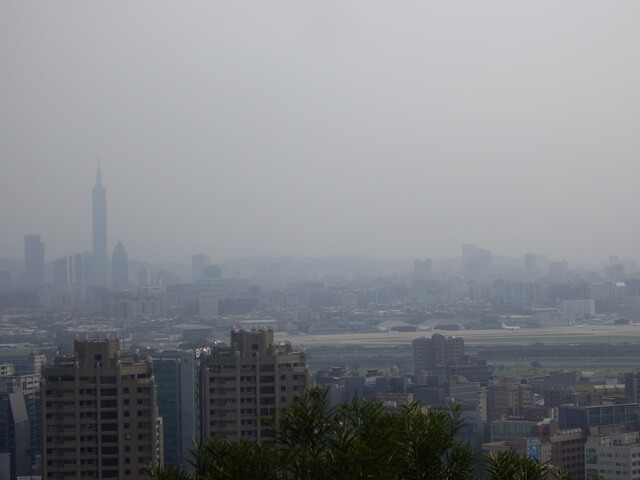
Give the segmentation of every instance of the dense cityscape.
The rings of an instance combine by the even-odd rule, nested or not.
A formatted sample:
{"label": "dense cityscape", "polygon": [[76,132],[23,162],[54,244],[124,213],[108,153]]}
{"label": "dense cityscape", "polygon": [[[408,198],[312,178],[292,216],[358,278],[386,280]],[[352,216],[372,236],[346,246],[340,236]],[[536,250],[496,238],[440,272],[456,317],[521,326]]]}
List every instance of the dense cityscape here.
{"label": "dense cityscape", "polygon": [[189,466],[191,442],[215,438],[262,443],[269,440],[272,430],[263,420],[291,406],[295,398],[314,385],[327,388],[331,405],[349,404],[357,399],[382,402],[391,411],[416,402],[425,409],[460,409],[464,426],[456,436],[478,454],[514,449],[583,480],[596,472],[604,478],[634,478],[640,470],[639,393],[640,276],[636,264],[613,255],[599,268],[571,267],[565,262],[530,253],[513,260],[469,244],[462,247],[461,257],[447,260],[423,259],[392,265],[360,259],[252,259],[221,265],[211,263],[208,254],[193,254],[190,268],[174,271],[129,259],[122,241],[108,254],[106,191],[99,166],[92,192],[93,249],[49,261],[41,235],[24,235],[25,261],[4,260],[0,276],[2,404],[2,478],[147,478],[148,465]]}
{"label": "dense cityscape", "polygon": [[0,463],[0,480],[640,480],[640,271],[638,206],[640,81],[640,1],[484,2],[293,0],[48,2],[0,0]]}

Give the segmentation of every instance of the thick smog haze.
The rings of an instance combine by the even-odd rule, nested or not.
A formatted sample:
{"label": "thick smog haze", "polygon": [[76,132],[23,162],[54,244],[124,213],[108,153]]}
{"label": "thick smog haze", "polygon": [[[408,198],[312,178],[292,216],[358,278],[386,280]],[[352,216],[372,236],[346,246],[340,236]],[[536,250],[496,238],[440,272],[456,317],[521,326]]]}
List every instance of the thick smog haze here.
{"label": "thick smog haze", "polygon": [[108,253],[121,238],[130,257],[152,262],[189,262],[193,253],[205,252],[216,262],[249,256],[327,256],[356,255],[384,259],[459,257],[461,244],[472,243],[514,258],[530,251],[572,262],[597,262],[612,253],[637,260],[640,82],[640,3],[636,2],[213,2],[5,2],[0,3],[0,154],[1,162],[0,257],[23,258],[25,234],[41,234],[48,261],[69,253],[92,250],[91,195],[98,159],[107,193]]}

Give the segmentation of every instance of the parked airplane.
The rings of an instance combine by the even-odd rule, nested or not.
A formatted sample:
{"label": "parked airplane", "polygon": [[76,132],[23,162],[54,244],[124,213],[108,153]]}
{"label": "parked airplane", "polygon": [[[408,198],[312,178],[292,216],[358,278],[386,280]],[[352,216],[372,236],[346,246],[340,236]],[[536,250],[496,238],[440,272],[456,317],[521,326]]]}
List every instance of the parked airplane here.
{"label": "parked airplane", "polygon": [[516,330],[520,329],[520,326],[514,325],[506,325],[503,321],[502,323],[502,327],[503,329]]}

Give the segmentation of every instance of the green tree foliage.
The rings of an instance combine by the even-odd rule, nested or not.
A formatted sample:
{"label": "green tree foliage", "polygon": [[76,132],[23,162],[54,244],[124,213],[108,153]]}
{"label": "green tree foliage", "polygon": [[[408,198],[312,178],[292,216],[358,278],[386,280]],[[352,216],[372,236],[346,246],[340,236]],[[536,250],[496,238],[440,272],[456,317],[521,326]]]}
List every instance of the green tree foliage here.
{"label": "green tree foliage", "polygon": [[484,468],[486,475],[483,480],[571,480],[571,475],[567,472],[556,470],[550,468],[549,462],[541,462],[525,455],[521,456],[517,454],[513,449],[505,451],[493,452],[484,456],[485,463]]}
{"label": "green tree foliage", "polygon": [[400,475],[395,478],[410,479],[422,479],[463,480],[472,478],[475,464],[475,456],[470,445],[466,445],[456,441],[454,437],[462,425],[459,415],[459,411],[444,411],[430,410],[425,414],[419,409],[418,404],[412,404],[404,409],[402,413],[403,426],[401,443],[399,453],[402,459]]}
{"label": "green tree foliage", "polygon": [[189,479],[208,480],[274,480],[278,478],[278,456],[272,454],[269,448],[259,444],[243,441],[234,444],[220,439],[210,439],[212,440],[197,445],[192,453],[194,471],[193,475],[177,477],[181,480]]}
{"label": "green tree foliage", "polygon": [[[274,442],[263,445],[243,441],[236,443],[214,438],[195,446],[191,452],[193,469],[189,473],[180,468],[149,467],[148,472],[152,480],[323,480],[328,478],[338,480],[372,479],[381,480],[472,480],[476,465],[476,459],[471,447],[454,439],[462,424],[459,410],[424,412],[416,403],[388,413],[380,402],[357,401],[331,408],[327,396],[327,389],[309,389],[290,407],[282,411],[276,421],[265,421],[274,431]],[[546,477],[548,466],[510,452],[502,452],[486,456],[487,480],[508,479],[549,479],[566,480],[566,477]]]}

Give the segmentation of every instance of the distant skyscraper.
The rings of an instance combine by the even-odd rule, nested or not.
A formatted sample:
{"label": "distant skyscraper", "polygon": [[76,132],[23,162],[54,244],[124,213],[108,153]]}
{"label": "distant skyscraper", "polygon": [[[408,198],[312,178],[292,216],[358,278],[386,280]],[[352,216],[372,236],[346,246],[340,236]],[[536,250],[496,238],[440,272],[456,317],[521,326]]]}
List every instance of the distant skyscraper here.
{"label": "distant skyscraper", "polygon": [[490,251],[479,248],[474,244],[467,244],[462,247],[462,269],[464,276],[468,279],[479,279],[487,276],[490,274],[492,262],[492,255]]}
{"label": "distant skyscraper", "polygon": [[103,186],[100,168],[98,167],[96,175],[96,183],[92,190],[93,222],[93,252],[95,264],[95,283],[98,285],[106,285],[107,273],[107,263],[108,259],[107,252],[107,224],[106,201],[106,190]]}
{"label": "distant skyscraper", "polygon": [[69,261],[70,257],[66,256],[58,259],[54,262],[54,285],[58,290],[65,287],[71,283],[70,276],[70,270]]}
{"label": "distant skyscraper", "polygon": [[125,249],[122,243],[119,241],[114,250],[112,258],[112,265],[113,287],[114,290],[125,290],[129,288],[128,271],[128,257]]}
{"label": "distant skyscraper", "polygon": [[44,273],[45,263],[44,244],[41,242],[40,235],[25,235],[25,274],[26,286],[36,288],[40,287],[44,285]]}
{"label": "distant skyscraper", "polygon": [[147,266],[140,266],[138,270],[138,286],[142,287],[147,286],[152,284],[152,280],[151,269]]}
{"label": "distant skyscraper", "polygon": [[76,290],[78,293],[82,291],[81,287],[85,284],[94,277],[90,271],[93,265],[93,257],[91,253],[87,252],[83,253],[70,255],[57,259],[54,263],[54,274],[53,281],[56,293],[61,293],[67,291],[70,286],[76,286],[81,288]]}
{"label": "distant skyscraper", "polygon": [[620,263],[605,266],[605,281],[614,283],[616,282],[620,282],[624,281],[624,265]]}
{"label": "distant skyscraper", "polygon": [[192,263],[193,283],[197,282],[204,277],[205,268],[209,265],[210,260],[208,256],[203,254],[197,254],[192,256]]}

